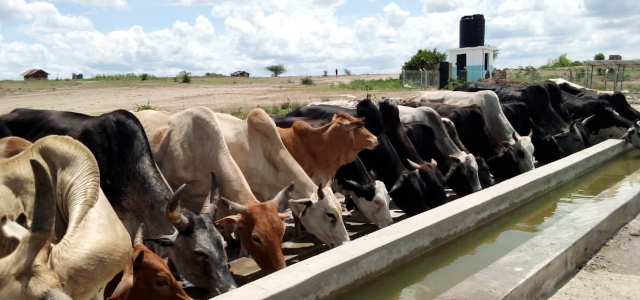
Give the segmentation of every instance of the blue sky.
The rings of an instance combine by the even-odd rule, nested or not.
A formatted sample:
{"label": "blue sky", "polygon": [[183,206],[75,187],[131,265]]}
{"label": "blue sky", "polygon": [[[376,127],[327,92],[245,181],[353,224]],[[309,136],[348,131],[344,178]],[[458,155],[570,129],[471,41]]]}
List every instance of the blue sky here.
{"label": "blue sky", "polygon": [[227,74],[237,70],[246,70],[257,76],[269,76],[264,66],[281,62],[289,69],[285,75],[319,75],[325,70],[349,68],[354,73],[397,73],[401,65],[419,49],[437,47],[441,50],[458,46],[458,20],[464,15],[483,13],[486,20],[486,43],[499,47],[502,53],[495,63],[497,68],[544,64],[548,59],[566,52],[571,60],[590,60],[595,53],[620,54],[626,59],[640,58],[640,34],[640,6],[633,1],[576,0],[564,1],[484,0],[455,0],[443,1],[419,0],[187,0],[0,0],[0,75],[0,79],[19,79],[20,72],[32,68],[42,68],[63,78],[69,78],[72,72],[81,72],[87,75],[136,72],[167,76],[186,70],[198,75],[207,72]]}

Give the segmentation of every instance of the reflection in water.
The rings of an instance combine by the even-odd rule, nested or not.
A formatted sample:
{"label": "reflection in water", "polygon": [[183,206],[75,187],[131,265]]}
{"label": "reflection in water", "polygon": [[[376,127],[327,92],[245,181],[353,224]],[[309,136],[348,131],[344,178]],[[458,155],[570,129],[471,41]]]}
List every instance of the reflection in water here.
{"label": "reflection in water", "polygon": [[640,168],[640,152],[632,150],[622,156],[576,179],[540,196],[506,215],[490,222],[407,263],[373,280],[355,290],[342,295],[336,299],[363,300],[387,300],[396,299],[409,300],[434,298],[463,280],[484,268],[528,240],[535,236],[538,232],[547,228],[557,220],[573,211],[580,205],[589,201],[602,191],[612,186]]}

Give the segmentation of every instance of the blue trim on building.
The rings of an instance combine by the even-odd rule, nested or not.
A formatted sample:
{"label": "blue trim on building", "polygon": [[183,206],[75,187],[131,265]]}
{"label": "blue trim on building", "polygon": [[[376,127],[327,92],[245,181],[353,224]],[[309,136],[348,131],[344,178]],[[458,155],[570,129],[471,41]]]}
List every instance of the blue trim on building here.
{"label": "blue trim on building", "polygon": [[475,82],[479,80],[483,80],[485,76],[485,72],[482,65],[475,65],[473,66],[467,66],[467,82]]}
{"label": "blue trim on building", "polygon": [[457,67],[453,66],[452,69],[452,71],[451,78],[456,79],[457,79]]}

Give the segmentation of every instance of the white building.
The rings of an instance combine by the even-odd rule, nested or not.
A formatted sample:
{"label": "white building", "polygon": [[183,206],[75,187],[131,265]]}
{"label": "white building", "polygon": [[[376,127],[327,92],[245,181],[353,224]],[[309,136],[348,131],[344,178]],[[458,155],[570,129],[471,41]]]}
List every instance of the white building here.
{"label": "white building", "polygon": [[464,76],[464,70],[466,70],[466,82],[473,82],[484,79],[488,70],[489,77],[493,70],[493,51],[498,49],[497,48],[486,46],[475,46],[477,47],[472,47],[449,49],[447,50],[448,54],[448,59],[452,67],[451,78],[457,78],[460,76]]}

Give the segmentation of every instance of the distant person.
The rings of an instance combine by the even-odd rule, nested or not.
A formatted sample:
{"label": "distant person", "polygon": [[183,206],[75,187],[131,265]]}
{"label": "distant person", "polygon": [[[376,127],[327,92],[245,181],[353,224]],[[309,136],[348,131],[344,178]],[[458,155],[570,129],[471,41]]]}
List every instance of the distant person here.
{"label": "distant person", "polygon": [[337,78],[338,75],[338,70],[336,67],[335,72]]}

